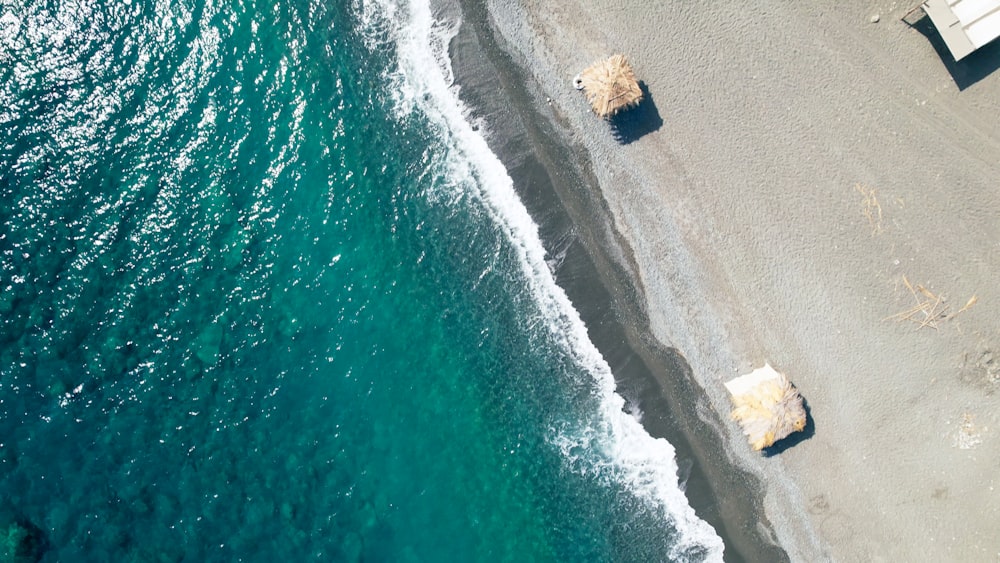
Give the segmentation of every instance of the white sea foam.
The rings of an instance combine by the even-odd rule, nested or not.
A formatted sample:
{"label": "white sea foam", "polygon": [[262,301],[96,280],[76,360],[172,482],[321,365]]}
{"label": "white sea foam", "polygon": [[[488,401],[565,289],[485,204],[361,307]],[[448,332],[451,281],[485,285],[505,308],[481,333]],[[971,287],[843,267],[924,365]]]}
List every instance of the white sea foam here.
{"label": "white sea foam", "polygon": [[[554,429],[551,439],[577,471],[608,472],[631,486],[637,495],[660,506],[679,533],[673,553],[665,554],[673,560],[685,553],[705,551],[709,560],[722,560],[723,542],[710,525],[696,517],[679,483],[674,448],[665,440],[652,438],[635,418],[623,412],[624,399],[615,392],[614,378],[608,365],[589,338],[584,324],[563,290],[557,285],[547,264],[538,229],[514,190],[512,179],[481,133],[471,123],[454,87],[447,48],[458,27],[457,23],[435,21],[428,0],[381,0],[375,5],[363,3],[363,23],[372,43],[386,37],[397,44],[399,70],[392,79],[395,107],[402,117],[417,110],[446,134],[450,149],[447,163],[452,185],[475,185],[488,212],[506,234],[531,282],[529,289],[553,333],[593,379],[602,406],[599,421],[584,429]],[[437,194],[445,198],[462,196]]]}

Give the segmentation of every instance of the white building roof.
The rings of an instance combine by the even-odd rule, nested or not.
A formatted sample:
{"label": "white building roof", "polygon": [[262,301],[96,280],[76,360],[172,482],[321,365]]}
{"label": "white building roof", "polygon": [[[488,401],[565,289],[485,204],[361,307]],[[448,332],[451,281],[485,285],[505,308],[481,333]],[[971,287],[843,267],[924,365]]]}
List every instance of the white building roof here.
{"label": "white building roof", "polygon": [[924,10],[937,28],[956,61],[962,58],[1000,36],[1000,0],[926,0],[923,5]]}

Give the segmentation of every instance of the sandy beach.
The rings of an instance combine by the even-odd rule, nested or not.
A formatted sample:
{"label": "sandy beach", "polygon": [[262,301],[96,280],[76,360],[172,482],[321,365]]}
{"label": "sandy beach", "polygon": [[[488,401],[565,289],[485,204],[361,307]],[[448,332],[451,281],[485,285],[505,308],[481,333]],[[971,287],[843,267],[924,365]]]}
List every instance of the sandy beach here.
{"label": "sandy beach", "polygon": [[[655,421],[657,401],[689,404],[689,447],[706,494],[719,500],[701,503],[715,526],[727,528],[727,559],[764,560],[771,539],[794,561],[1000,561],[1000,436],[1000,351],[1000,197],[1000,44],[990,45],[957,64],[919,11],[905,24],[899,19],[911,6],[881,1],[849,5],[694,3],[496,0],[487,3],[489,25],[500,48],[528,75],[525,84],[506,84],[534,104],[567,149],[566,159],[546,164],[565,183],[592,194],[560,198],[574,227],[569,227],[603,277],[614,310],[592,312],[588,327],[610,318],[635,350],[666,350],[677,358],[644,357],[660,387],[655,392],[622,390],[643,409],[644,422]],[[808,401],[812,421],[805,434],[765,456],[752,452],[728,414],[730,404],[722,382],[766,363],[788,374]],[[597,57],[626,52],[648,92],[647,101],[615,129],[593,115],[571,78]],[[692,381],[689,397],[677,397],[677,371]],[[581,225],[579,217],[596,217],[605,228]],[[713,456],[723,455],[722,472],[713,473]],[[589,293],[567,291],[578,305]],[[656,367],[672,363],[682,366],[667,374]],[[543,204],[526,202],[536,217]],[[628,361],[611,357],[616,370]]]}

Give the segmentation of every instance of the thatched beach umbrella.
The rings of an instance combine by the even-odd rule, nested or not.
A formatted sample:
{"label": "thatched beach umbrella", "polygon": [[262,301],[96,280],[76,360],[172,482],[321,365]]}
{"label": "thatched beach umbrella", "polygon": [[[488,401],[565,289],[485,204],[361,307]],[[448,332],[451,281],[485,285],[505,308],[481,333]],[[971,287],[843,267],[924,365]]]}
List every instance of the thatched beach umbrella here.
{"label": "thatched beach umbrella", "polygon": [[574,82],[577,88],[584,90],[587,98],[596,114],[603,118],[608,118],[625,109],[638,105],[643,98],[643,94],[631,68],[624,55],[616,54],[605,60],[597,61],[577,76]]}
{"label": "thatched beach umbrella", "polygon": [[740,423],[753,449],[758,451],[769,446],[795,432],[803,430],[806,425],[806,414],[801,396],[784,374],[778,372],[769,365],[765,366],[730,381],[725,384],[730,394],[734,408],[731,416]]}

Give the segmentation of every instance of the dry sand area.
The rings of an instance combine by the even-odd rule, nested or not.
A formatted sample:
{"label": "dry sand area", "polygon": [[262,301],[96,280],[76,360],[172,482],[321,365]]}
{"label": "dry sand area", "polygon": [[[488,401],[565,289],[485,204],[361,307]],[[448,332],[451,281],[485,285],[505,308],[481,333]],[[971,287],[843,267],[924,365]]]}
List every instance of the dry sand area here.
{"label": "dry sand area", "polygon": [[[1000,550],[1000,216],[1000,45],[994,44],[956,65],[924,22],[913,29],[899,19],[911,6],[885,2],[721,2],[557,0],[490,0],[495,24],[528,64],[572,138],[586,148],[618,230],[630,246],[656,338],[683,353],[716,409],[724,414],[730,408],[723,381],[769,362],[789,376],[807,399],[813,423],[808,437],[770,457],[751,452],[734,422],[722,430],[736,459],[763,478],[765,507],[782,545],[796,561],[999,561]],[[596,58],[626,52],[651,98],[619,142],[572,87],[572,77]]]}

